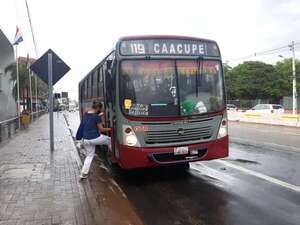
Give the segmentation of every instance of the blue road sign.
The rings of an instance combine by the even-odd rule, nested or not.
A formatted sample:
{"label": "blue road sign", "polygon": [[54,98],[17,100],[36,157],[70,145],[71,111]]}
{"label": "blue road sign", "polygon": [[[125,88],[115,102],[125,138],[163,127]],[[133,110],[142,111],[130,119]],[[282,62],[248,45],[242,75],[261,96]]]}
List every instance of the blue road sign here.
{"label": "blue road sign", "polygon": [[46,52],[37,60],[30,67],[30,69],[41,78],[44,82],[48,84],[48,53],[52,54],[52,67],[53,74],[52,83],[53,85],[59,81],[70,69],[70,67],[61,59],[55,53],[55,52],[50,49]]}

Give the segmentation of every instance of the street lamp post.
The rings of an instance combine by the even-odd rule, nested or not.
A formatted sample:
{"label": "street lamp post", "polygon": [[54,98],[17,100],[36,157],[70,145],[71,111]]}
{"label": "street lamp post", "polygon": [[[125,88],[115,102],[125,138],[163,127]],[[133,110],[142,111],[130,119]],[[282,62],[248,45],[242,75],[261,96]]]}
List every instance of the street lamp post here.
{"label": "street lamp post", "polygon": [[[296,75],[295,58],[295,53],[294,42],[293,40],[291,45],[289,45],[289,46],[292,52],[292,79],[293,77],[292,86],[292,112],[293,114],[297,114],[297,97],[296,80]],[[282,55],[279,55],[279,57],[284,58]]]}
{"label": "street lamp post", "polygon": [[293,77],[292,75],[293,79],[293,114],[297,114],[297,97],[296,80],[296,76],[295,59],[295,53],[294,40],[291,45],[288,46],[291,48],[291,49],[293,57],[292,58],[292,71]]}

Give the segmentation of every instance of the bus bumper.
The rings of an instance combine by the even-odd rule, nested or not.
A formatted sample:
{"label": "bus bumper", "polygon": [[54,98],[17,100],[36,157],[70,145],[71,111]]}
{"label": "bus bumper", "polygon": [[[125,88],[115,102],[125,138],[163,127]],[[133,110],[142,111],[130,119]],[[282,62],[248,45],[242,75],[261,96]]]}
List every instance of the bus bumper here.
{"label": "bus bumper", "polygon": [[[189,155],[174,155],[174,147],[153,147],[149,148],[137,147],[132,147],[123,145],[119,145],[120,154],[120,158],[118,161],[121,167],[125,169],[141,168],[148,167],[153,167],[161,165],[175,164],[189,162],[215,159],[227,157],[229,153],[229,141],[228,136],[223,137],[225,138],[218,139],[210,142],[198,144],[188,145],[189,151]],[[199,153],[195,155],[195,151]],[[190,153],[193,152],[193,154]]]}

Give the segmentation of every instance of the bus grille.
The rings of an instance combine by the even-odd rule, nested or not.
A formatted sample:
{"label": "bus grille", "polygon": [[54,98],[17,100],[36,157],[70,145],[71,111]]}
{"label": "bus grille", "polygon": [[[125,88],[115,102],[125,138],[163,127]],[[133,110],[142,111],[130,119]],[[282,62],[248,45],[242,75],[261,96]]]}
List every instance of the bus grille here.
{"label": "bus grille", "polygon": [[145,142],[148,144],[159,144],[180,142],[193,141],[206,139],[210,139],[212,135],[212,130],[210,126],[206,126],[208,127],[187,128],[167,130],[153,131],[147,131],[146,134]]}

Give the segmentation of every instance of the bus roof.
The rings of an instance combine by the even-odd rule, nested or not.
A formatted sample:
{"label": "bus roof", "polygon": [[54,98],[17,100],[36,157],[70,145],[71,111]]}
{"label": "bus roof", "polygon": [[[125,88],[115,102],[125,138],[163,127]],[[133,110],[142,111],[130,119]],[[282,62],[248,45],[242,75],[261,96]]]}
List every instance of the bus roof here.
{"label": "bus roof", "polygon": [[[219,55],[219,52],[218,47],[216,41],[208,39],[193,37],[188,36],[172,35],[135,35],[133,36],[124,36],[119,38],[118,43],[120,43],[124,41],[146,40],[161,40],[165,39],[176,40],[180,40],[204,42],[210,42],[217,46],[216,47]],[[95,69],[96,68],[105,62],[108,57],[115,51],[113,50],[109,55],[104,58],[101,62],[97,64],[97,66],[92,69],[87,75],[83,77],[79,83],[82,83]]]}
{"label": "bus roof", "polygon": [[119,38],[119,41],[132,40],[140,40],[157,39],[170,39],[187,40],[204,41],[212,42],[216,42],[216,41],[208,39],[193,37],[188,36],[172,35],[136,35],[134,36],[124,36]]}
{"label": "bus roof", "polygon": [[143,56],[194,56],[198,57],[202,56],[211,57],[216,57],[220,58],[221,56],[218,45],[215,41],[212,40],[193,37],[182,36],[168,35],[142,35],[140,36],[131,36],[121,37],[118,42],[116,48],[117,55],[120,57]]}

